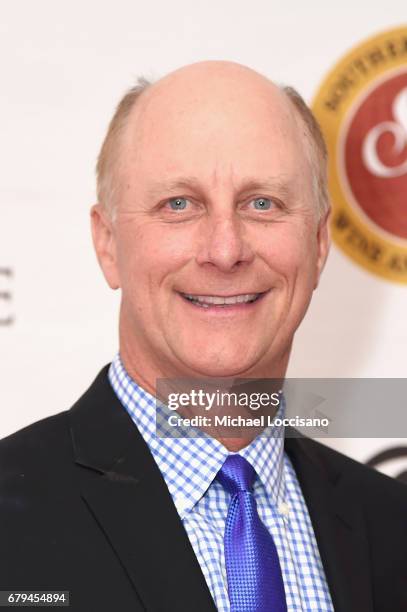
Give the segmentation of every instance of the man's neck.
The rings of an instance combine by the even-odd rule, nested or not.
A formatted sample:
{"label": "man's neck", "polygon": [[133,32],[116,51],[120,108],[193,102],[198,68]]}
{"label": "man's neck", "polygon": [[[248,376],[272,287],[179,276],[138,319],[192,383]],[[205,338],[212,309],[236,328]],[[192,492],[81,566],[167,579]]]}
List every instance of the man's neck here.
{"label": "man's neck", "polygon": [[[125,344],[121,343],[120,350],[120,357],[123,365],[129,376],[143,389],[157,398],[157,380],[168,378],[195,378],[199,380],[205,379],[210,380],[211,377],[205,376],[204,374],[181,371],[177,372],[173,371],[169,368],[151,367],[145,355],[141,355],[137,356],[133,351],[129,351]],[[283,382],[285,375],[288,360],[288,356],[281,360],[276,364],[249,372],[242,373],[238,373],[235,377],[231,376],[223,377],[229,380],[235,378],[266,379],[279,380]],[[249,445],[260,432],[258,429],[254,430],[247,429],[247,432],[237,437],[222,436],[212,432],[208,432],[213,438],[217,440],[231,452],[237,452]],[[262,412],[252,413],[257,415]],[[222,379],[221,375],[216,379]],[[182,410],[178,412],[182,415]],[[188,416],[192,416],[189,412]]]}

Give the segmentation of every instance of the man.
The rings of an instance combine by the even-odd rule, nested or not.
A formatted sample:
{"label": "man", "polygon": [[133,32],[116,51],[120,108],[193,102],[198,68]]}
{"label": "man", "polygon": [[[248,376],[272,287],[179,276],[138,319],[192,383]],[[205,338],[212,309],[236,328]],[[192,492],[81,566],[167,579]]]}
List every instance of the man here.
{"label": "man", "polygon": [[292,89],[282,89],[246,67],[226,62],[202,62],[171,73],[153,85],[143,82],[122,99],[102,147],[98,164],[98,203],[91,212],[94,246],[104,275],[111,289],[121,289],[120,352],[71,410],[43,420],[1,441],[1,590],[69,590],[73,610],[192,611],[336,610],[342,612],[406,610],[406,494],[404,486],[310,440],[260,436],[160,438],[155,429],[157,378],[284,378],[294,334],[305,314],[328,254],[328,207],[324,145],[316,123],[298,95]]}

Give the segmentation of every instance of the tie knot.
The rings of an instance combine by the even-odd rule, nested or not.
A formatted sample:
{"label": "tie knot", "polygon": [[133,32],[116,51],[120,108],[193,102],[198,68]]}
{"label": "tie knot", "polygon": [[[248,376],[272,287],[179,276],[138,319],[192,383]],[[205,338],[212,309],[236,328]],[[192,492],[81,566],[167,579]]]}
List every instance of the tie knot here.
{"label": "tie knot", "polygon": [[254,469],[246,459],[239,455],[229,455],[226,459],[223,465],[217,474],[217,478],[224,488],[233,495],[238,492],[251,491],[254,481],[256,477],[256,473]]}

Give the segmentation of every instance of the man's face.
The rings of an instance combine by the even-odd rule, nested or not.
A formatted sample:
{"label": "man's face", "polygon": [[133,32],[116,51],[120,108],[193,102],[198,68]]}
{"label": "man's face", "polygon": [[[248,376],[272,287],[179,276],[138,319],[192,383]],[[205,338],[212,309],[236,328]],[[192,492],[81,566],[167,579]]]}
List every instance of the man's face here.
{"label": "man's face", "polygon": [[[307,157],[302,125],[285,96],[263,78],[244,69],[200,65],[172,74],[145,93],[134,110],[123,141],[119,174],[120,192],[116,220],[109,230],[108,257],[99,251],[99,258],[111,286],[120,286],[122,291],[120,332],[122,353],[136,370],[144,368],[157,376],[184,375],[213,376],[283,376],[293,336],[306,310],[326,255],[327,241],[325,228],[319,231],[310,165]],[[95,234],[102,232],[100,218],[94,221]]]}

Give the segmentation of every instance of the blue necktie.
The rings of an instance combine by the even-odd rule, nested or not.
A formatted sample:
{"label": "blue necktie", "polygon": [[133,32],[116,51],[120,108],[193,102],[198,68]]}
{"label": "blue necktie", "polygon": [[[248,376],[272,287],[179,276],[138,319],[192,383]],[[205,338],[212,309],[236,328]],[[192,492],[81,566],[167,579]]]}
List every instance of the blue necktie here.
{"label": "blue necktie", "polygon": [[224,546],[229,598],[232,612],[286,612],[287,608],[283,580],[276,547],[272,537],[260,519],[257,510],[256,502],[251,491],[256,475],[254,468],[241,455],[229,455],[216,477],[222,485],[232,496],[225,525]]}

